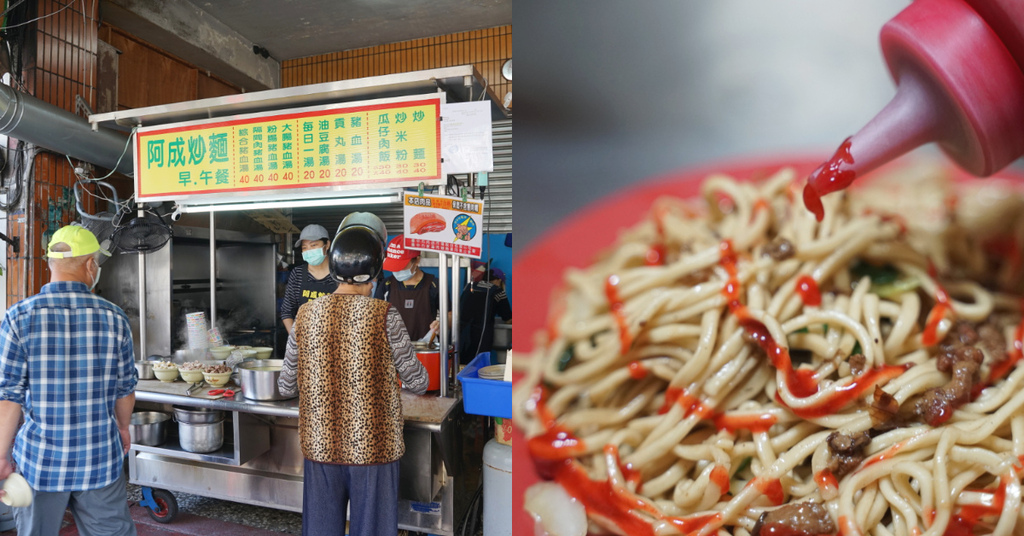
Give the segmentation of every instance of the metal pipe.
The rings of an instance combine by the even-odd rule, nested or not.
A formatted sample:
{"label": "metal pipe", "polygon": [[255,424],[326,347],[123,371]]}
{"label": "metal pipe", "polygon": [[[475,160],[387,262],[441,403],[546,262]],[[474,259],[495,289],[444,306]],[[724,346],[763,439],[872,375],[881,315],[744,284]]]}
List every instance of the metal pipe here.
{"label": "metal pipe", "polygon": [[449,373],[453,376],[453,380],[462,358],[460,354],[460,306],[461,282],[460,261],[462,257],[456,255],[452,255],[452,285],[451,300],[452,304],[451,308],[452,312],[452,329],[451,333],[452,343],[455,353],[453,364]]}
{"label": "metal pipe", "polygon": [[215,212],[211,211],[209,220],[210,230],[209,246],[210,252],[209,266],[210,272],[210,322],[209,329],[215,328],[217,319],[216,312],[216,244],[215,233]]}
{"label": "metal pipe", "polygon": [[129,175],[134,173],[134,154],[131,139],[108,129],[93,130],[91,125],[83,118],[0,83],[0,133],[88,162]]}
{"label": "metal pipe", "polygon": [[439,341],[440,345],[439,349],[440,373],[440,396],[444,397],[448,397],[448,377],[449,373],[448,360],[449,337],[447,311],[448,313],[448,276],[447,272],[448,254],[443,253],[439,253],[439,276],[440,328]]}
{"label": "metal pipe", "polygon": [[[146,274],[146,255],[142,253],[138,253],[139,287],[139,331],[141,356],[136,356],[140,359],[144,359],[149,354],[147,347],[147,297]],[[139,217],[143,217],[144,210],[139,209]]]}

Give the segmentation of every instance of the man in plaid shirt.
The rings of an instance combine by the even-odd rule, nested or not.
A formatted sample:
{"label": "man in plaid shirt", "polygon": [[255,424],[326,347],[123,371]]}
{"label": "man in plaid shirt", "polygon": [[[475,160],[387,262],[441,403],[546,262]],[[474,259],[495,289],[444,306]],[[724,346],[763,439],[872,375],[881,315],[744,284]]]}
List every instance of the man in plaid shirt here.
{"label": "man in plaid shirt", "polygon": [[100,247],[94,235],[84,227],[68,226],[59,229],[50,241],[47,252],[51,279],[38,294],[12,306],[0,324],[0,480],[14,472],[10,456],[33,490],[33,504],[14,509],[19,536],[57,536],[66,509],[70,506],[80,535],[136,535],[136,531],[128,509],[123,459],[130,445],[129,423],[135,400],[134,389],[137,382],[131,328],[123,310],[91,292],[99,278],[101,255],[111,255]]}

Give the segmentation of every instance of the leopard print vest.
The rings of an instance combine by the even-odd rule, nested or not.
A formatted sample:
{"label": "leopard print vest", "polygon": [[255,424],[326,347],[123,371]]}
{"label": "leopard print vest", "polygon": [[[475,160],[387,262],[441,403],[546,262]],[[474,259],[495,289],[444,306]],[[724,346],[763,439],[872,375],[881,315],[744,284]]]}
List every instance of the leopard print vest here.
{"label": "leopard print vest", "polygon": [[388,302],[363,296],[332,294],[301,306],[296,317],[295,334],[298,346],[299,426],[300,444],[305,458],[315,462],[357,465],[390,463],[399,459],[404,453],[402,405],[387,329]]}

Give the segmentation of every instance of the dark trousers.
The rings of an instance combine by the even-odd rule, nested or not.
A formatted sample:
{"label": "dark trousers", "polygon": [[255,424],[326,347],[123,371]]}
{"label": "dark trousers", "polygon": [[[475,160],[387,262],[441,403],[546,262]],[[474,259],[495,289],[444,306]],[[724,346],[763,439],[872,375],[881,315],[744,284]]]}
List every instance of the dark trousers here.
{"label": "dark trousers", "polygon": [[344,465],[319,463],[305,459],[304,464],[302,536],[345,535],[346,509],[351,510],[350,536],[397,536],[399,461],[378,465]]}

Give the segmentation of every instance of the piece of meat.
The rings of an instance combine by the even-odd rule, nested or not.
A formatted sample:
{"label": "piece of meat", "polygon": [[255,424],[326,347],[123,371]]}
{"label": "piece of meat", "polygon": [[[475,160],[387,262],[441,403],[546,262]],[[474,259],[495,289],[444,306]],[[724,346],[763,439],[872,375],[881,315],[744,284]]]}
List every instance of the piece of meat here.
{"label": "piece of meat", "polygon": [[872,426],[875,430],[882,431],[886,431],[903,425],[905,420],[900,411],[901,409],[899,404],[895,397],[884,391],[881,387],[876,385],[875,387],[873,400],[869,410],[872,421]]}
{"label": "piece of meat", "polygon": [[937,359],[936,367],[939,371],[951,373],[951,380],[946,385],[928,390],[916,402],[915,411],[925,422],[933,426],[937,426],[947,421],[952,415],[955,409],[968,402],[974,384],[978,379],[978,374],[984,355],[981,350],[973,346],[944,345]]}
{"label": "piece of meat", "polygon": [[969,322],[963,321],[958,321],[955,325],[953,330],[947,336],[947,340],[952,339],[951,343],[955,345],[958,343],[961,345],[975,345],[980,339],[979,334]]}
{"label": "piece of meat", "polygon": [[424,234],[424,233],[441,231],[446,228],[446,222],[443,217],[436,213],[430,212],[422,212],[413,216],[410,220],[410,234]]}
{"label": "piece of meat", "polygon": [[1005,338],[1001,329],[989,323],[985,323],[978,327],[977,332],[980,339],[980,346],[987,355],[991,364],[999,363],[1007,359],[1007,344]]}
{"label": "piece of meat", "polygon": [[851,434],[844,434],[837,431],[832,433],[825,439],[831,456],[828,468],[837,479],[847,474],[857,467],[865,457],[864,449],[871,441],[870,435],[866,432]]}
{"label": "piece of meat", "polygon": [[866,370],[866,357],[862,354],[859,353],[857,354],[850,355],[847,361],[851,369],[851,371],[855,376],[859,376],[863,372]]}
{"label": "piece of meat", "polygon": [[778,237],[764,247],[763,254],[768,256],[774,260],[779,261],[783,261],[795,256],[795,247],[785,238]]}
{"label": "piece of meat", "polygon": [[764,512],[759,518],[752,531],[750,536],[767,536],[778,534],[801,536],[832,535],[836,533],[837,528],[827,509],[823,504],[811,502],[805,502],[786,505],[774,510]]}

